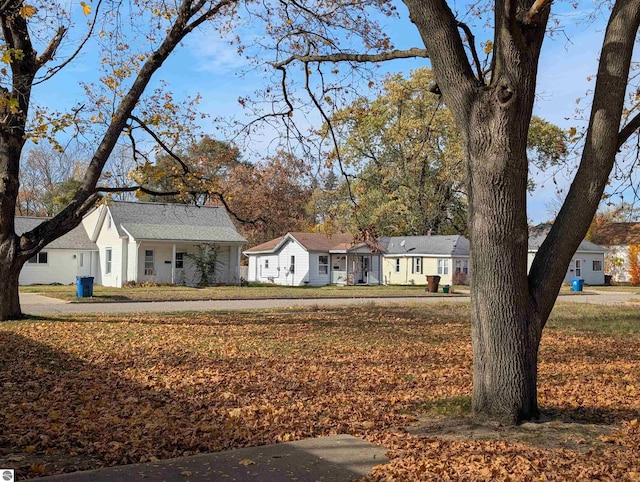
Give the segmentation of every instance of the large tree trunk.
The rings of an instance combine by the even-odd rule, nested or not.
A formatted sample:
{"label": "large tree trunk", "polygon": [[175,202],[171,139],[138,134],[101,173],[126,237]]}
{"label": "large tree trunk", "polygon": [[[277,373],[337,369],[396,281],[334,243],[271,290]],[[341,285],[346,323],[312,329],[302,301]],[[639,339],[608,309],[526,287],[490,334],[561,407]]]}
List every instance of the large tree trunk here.
{"label": "large tree trunk", "polygon": [[18,279],[23,263],[16,257],[17,251],[17,238],[13,237],[0,244],[0,321],[22,318],[22,314],[20,304],[18,287],[19,283]]}
{"label": "large tree trunk", "polygon": [[[414,22],[420,31],[430,56],[438,87],[453,115],[464,140],[467,165],[467,190],[469,198],[469,229],[471,245],[471,315],[474,364],[473,411],[480,417],[514,423],[537,416],[537,357],[542,325],[536,304],[531,301],[527,270],[528,232],[526,209],[528,166],[526,141],[533,107],[539,54],[544,36],[547,14],[541,14],[534,25],[524,21],[526,2],[504,2],[496,5],[492,73],[488,80],[477,64],[473,70],[458,30],[460,25],[445,0],[405,0]],[[559,288],[561,280],[552,282]]]}
{"label": "large tree trunk", "polygon": [[511,424],[538,416],[537,397],[537,357],[541,331],[539,316],[533,310],[530,302],[527,273],[528,231],[526,211],[528,164],[526,153],[527,132],[529,123],[526,111],[530,102],[526,90],[526,80],[518,86],[501,82],[484,90],[477,98],[467,128],[468,182],[472,263],[471,316],[474,364],[473,409],[476,414]]}

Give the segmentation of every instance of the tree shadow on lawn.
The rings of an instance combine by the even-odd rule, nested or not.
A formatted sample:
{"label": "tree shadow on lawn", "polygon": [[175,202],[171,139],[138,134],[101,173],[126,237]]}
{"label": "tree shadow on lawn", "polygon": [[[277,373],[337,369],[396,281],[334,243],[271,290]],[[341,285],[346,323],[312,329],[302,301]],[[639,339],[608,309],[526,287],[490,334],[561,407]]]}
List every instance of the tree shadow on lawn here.
{"label": "tree shadow on lawn", "polygon": [[227,416],[217,407],[208,410],[206,401],[199,405],[197,396],[190,401],[179,393],[164,390],[157,386],[138,383],[127,376],[125,368],[93,364],[15,333],[0,332],[0,343],[4,348],[0,355],[0,467],[15,468],[18,479],[108,466],[142,462],[273,442],[273,433],[256,434],[242,424],[242,419]]}
{"label": "tree shadow on lawn", "polygon": [[[244,356],[234,367],[234,359],[213,360],[199,372],[198,362],[203,358],[191,359],[190,353],[164,346],[152,356],[137,362],[131,354],[102,355],[95,350],[75,350],[72,342],[63,352],[46,343],[47,324],[34,327],[42,332],[44,343],[11,331],[0,331],[0,344],[5,348],[0,354],[0,467],[15,468],[18,478],[29,477],[155,460],[346,432],[357,434],[358,416],[353,416],[353,401],[336,402],[325,398],[321,404],[308,399],[316,388],[302,379],[299,383],[278,372],[284,368],[279,365],[269,370],[261,369],[264,360],[257,356]],[[383,430],[394,420],[381,411],[371,416],[369,429]],[[259,384],[252,385],[252,377],[270,377],[270,390],[283,396],[269,404],[270,393],[265,393]],[[225,380],[216,378],[216,366],[224,374],[238,373],[236,377]],[[350,388],[346,385],[334,391],[337,396]],[[326,392],[327,386],[317,388]],[[360,437],[367,430],[359,430]],[[180,370],[185,364],[190,369]],[[317,404],[309,408],[306,403]],[[146,366],[155,363],[162,366]]]}

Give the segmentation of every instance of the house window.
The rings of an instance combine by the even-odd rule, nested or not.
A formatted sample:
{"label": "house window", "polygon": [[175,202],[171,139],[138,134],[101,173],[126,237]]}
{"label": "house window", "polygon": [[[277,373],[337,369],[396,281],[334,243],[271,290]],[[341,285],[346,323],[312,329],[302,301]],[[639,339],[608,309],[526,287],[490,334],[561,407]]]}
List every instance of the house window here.
{"label": "house window", "polygon": [[265,259],[264,262],[264,268],[267,269],[269,268],[269,259]]}
{"label": "house window", "polygon": [[28,263],[33,264],[47,264],[48,262],[48,253],[46,252],[39,252],[27,261]]}
{"label": "house window", "polygon": [[400,258],[396,258],[395,261],[395,272],[398,273],[400,272]]}
{"label": "house window", "polygon": [[107,248],[105,252],[105,274],[109,274],[111,273],[112,265],[112,250],[111,248]]}
{"label": "house window", "polygon": [[581,271],[582,261],[580,260],[575,260],[575,275],[578,277],[582,276],[581,275]]}
{"label": "house window", "polygon": [[602,261],[600,260],[593,260],[592,270],[595,271],[602,271]]}
{"label": "house window", "polygon": [[184,253],[182,252],[176,252],[175,263],[175,268],[178,269],[183,269],[184,267]]}
{"label": "house window", "polygon": [[412,273],[422,274],[422,258],[416,257],[412,259]]}
{"label": "house window", "polygon": [[447,275],[449,271],[448,263],[448,259],[438,259],[437,262],[437,274],[440,275]]}
{"label": "house window", "polygon": [[145,250],[144,274],[147,275],[153,275],[154,273],[154,254],[153,250]]}
{"label": "house window", "polygon": [[457,275],[457,273],[461,273],[468,274],[468,261],[466,260],[462,260],[458,259],[456,260],[455,261],[455,269],[454,271]]}
{"label": "house window", "polygon": [[318,274],[325,274],[325,275],[329,273],[329,257],[325,255],[320,255],[318,259]]}
{"label": "house window", "polygon": [[295,257],[293,254],[290,258],[290,265],[289,272],[291,273],[295,273]]}

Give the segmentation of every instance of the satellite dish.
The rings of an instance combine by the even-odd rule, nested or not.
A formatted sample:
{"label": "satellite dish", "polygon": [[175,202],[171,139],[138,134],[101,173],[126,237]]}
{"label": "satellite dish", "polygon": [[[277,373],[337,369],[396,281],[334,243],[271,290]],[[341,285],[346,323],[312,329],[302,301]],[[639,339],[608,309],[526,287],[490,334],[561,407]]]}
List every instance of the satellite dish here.
{"label": "satellite dish", "polygon": [[403,239],[400,243],[401,248],[402,247],[405,247],[406,241],[404,240]]}

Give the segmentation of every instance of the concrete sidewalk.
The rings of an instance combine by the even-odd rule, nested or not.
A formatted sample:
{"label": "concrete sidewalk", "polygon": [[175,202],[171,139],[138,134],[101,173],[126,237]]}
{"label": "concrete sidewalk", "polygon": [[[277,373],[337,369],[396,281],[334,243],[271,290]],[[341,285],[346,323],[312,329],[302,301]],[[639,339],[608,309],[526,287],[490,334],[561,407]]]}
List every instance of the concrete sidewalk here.
{"label": "concrete sidewalk", "polygon": [[349,435],[338,435],[286,443],[239,449],[167,460],[150,463],[128,465],[40,478],[38,480],[50,482],[58,481],[73,482],[202,482],[208,481],[243,482],[313,482],[317,481],[332,482],[346,482],[367,475],[375,465],[384,464],[389,460],[385,457],[386,449]]}
{"label": "concrete sidewalk", "polygon": [[42,315],[84,313],[126,313],[159,312],[212,311],[246,310],[301,307],[308,306],[336,306],[374,304],[382,306],[412,303],[431,303],[468,302],[469,297],[464,295],[394,298],[334,298],[270,299],[218,300],[119,302],[102,303],[98,302],[80,303],[73,303],[57,300],[40,295],[29,294],[29,298],[21,296],[21,305],[23,313],[33,315]]}
{"label": "concrete sidewalk", "polygon": [[[468,293],[462,294],[417,297],[339,298],[270,299],[218,300],[191,301],[117,302],[102,303],[98,302],[80,303],[72,303],[32,293],[20,293],[22,311],[27,315],[46,315],[82,313],[133,313],[156,312],[213,311],[245,310],[301,307],[310,306],[324,307],[374,304],[380,306],[388,306],[408,304],[417,304],[468,303],[470,299]],[[578,293],[561,293],[557,302],[566,302],[596,304],[617,304],[640,300],[638,293],[628,292],[585,291]]]}

